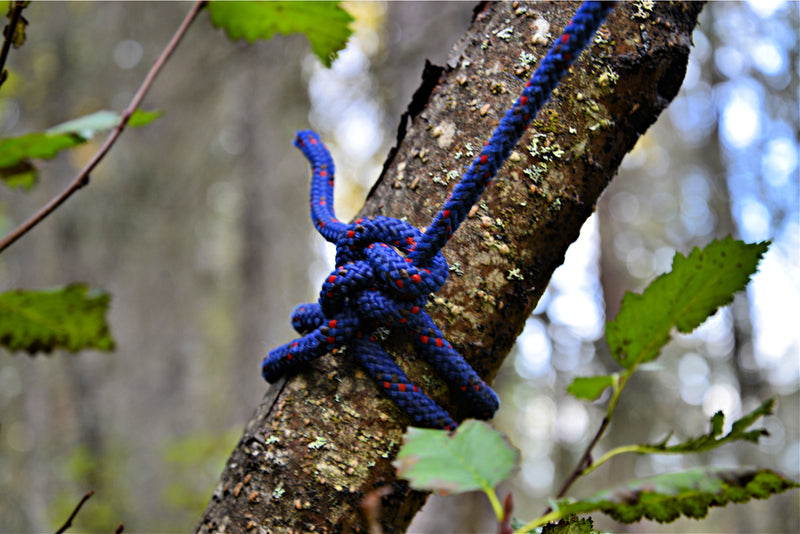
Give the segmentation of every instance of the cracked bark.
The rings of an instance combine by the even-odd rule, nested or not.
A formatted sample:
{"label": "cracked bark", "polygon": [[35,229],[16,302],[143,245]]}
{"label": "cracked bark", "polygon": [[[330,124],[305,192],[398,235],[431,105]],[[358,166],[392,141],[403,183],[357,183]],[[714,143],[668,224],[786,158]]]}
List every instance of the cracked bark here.
{"label": "cracked bark", "polygon": [[[694,28],[702,3],[655,3],[649,11],[644,4],[625,3],[618,6],[543,109],[510,158],[443,252],[451,265],[451,278],[426,308],[450,341],[488,382],[492,380],[545,287],[624,156],[677,93],[684,75]],[[386,485],[392,489],[382,500],[381,526],[386,533],[403,532],[428,496],[397,480],[391,464],[409,420],[377,390],[371,379],[342,352],[330,355],[270,388],[229,459],[196,532],[369,532],[360,505],[364,496]],[[398,131],[398,141],[359,216],[387,215],[425,228],[461,174],[484,143],[579,3],[502,3],[478,4],[471,27],[455,47],[445,69],[430,68]],[[415,353],[400,333],[392,333],[383,344],[418,385],[459,419],[463,409],[452,401],[445,385]]]}

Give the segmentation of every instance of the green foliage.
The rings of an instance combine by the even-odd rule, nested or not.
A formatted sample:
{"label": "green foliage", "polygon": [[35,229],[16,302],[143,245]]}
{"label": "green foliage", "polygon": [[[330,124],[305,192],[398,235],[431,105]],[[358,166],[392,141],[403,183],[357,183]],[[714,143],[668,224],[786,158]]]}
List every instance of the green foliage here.
{"label": "green foliage", "polygon": [[593,527],[593,522],[591,518],[578,518],[574,516],[570,516],[556,523],[550,523],[544,526],[541,531],[541,534],[597,534]]}
{"label": "green foliage", "polygon": [[[575,397],[595,401],[610,386],[613,391],[604,421],[610,421],[620,394],[632,374],[657,357],[673,326],[682,332],[689,332],[698,326],[721,306],[731,302],[734,293],[744,288],[769,244],[765,243],[750,245],[728,238],[710,243],[704,250],[696,249],[687,257],[675,254],[673,271],[658,278],[640,295],[626,294],[616,320],[609,323],[609,344],[615,357],[626,369],[618,374],[576,378],[567,389]],[[619,487],[602,491],[582,500],[562,499],[553,503],[552,511],[518,528],[517,533],[527,533],[543,526],[541,534],[592,534],[592,519],[575,519],[573,515],[601,511],[626,524],[646,518],[662,522],[673,521],[682,515],[694,518],[706,517],[709,507],[767,497],[799,486],[771,470],[755,468],[699,468],[631,481]],[[470,421],[461,426],[453,435],[436,430],[409,429],[395,465],[400,476],[409,480],[414,489],[459,492],[481,489],[489,496],[499,521],[505,519],[493,487],[514,470],[519,457],[503,436],[476,422]],[[603,423],[584,457],[587,464],[577,466],[570,481],[588,474],[612,457],[627,452],[660,454],[705,452],[734,441],[758,442],[759,438],[768,434],[764,428],[749,429],[759,418],[772,414],[775,401],[771,398],[734,423],[729,433],[723,436],[724,414],[718,411],[711,418],[709,432],[674,445],[667,445],[668,437],[656,444],[626,445],[611,450],[598,459],[591,459],[591,449],[608,425]]]}
{"label": "green foliage", "polygon": [[731,502],[742,503],[754,498],[761,499],[799,486],[770,470],[749,467],[731,468],[717,468],[703,467],[676,473],[663,474],[631,481],[618,487],[596,493],[585,499],[574,501],[567,499],[557,501],[556,508],[560,514],[573,514],[600,511],[623,523],[631,523],[645,518],[661,522],[671,522],[683,515],[692,518],[699,519],[706,516],[710,507],[726,505]]}
{"label": "green foliage", "polygon": [[[113,128],[120,122],[121,115],[103,110],[55,126],[44,132],[35,132],[15,137],[10,137],[0,140],[0,178],[10,187],[29,189],[35,184],[37,176],[36,169],[30,160],[35,159],[52,159],[61,151],[86,142],[99,132]],[[163,114],[158,111],[146,111],[136,110],[130,117],[128,125],[134,127],[145,126]]]}
{"label": "green foliage", "polygon": [[89,348],[107,351],[113,350],[114,345],[105,316],[111,299],[107,293],[99,291],[89,291],[84,284],[72,284],[62,288],[41,291],[21,290],[11,291],[0,294],[0,344],[12,351],[25,351],[31,354],[41,351],[49,352],[59,347],[73,352]]}
{"label": "green foliage", "polygon": [[775,399],[768,399],[757,408],[734,423],[729,433],[722,437],[718,437],[722,434],[724,422],[724,414],[720,411],[716,412],[710,419],[711,428],[708,433],[679,444],[670,446],[666,446],[666,440],[658,444],[650,445],[642,445],[640,452],[663,453],[674,453],[705,452],[716,448],[726,443],[738,440],[743,440],[757,443],[760,437],[769,435],[766,429],[761,428],[748,431],[747,429],[755,423],[761,416],[772,415]]}
{"label": "green foliage", "polygon": [[352,33],[349,24],[355,19],[335,1],[306,2],[302,1],[279,1],[267,2],[251,1],[231,2],[213,0],[207,5],[213,25],[224,29],[230,39],[235,40],[242,38],[249,42],[253,42],[258,39],[269,39],[276,33],[284,34],[301,33],[309,39],[313,51],[326,67],[330,67],[337,52],[343,49]]}
{"label": "green foliage", "polygon": [[[45,132],[50,134],[73,133],[86,140],[90,139],[99,132],[113,128],[119,123],[122,118],[120,114],[105,110],[103,110],[59,124],[49,129]],[[162,115],[163,111],[145,111],[136,109],[127,122],[128,126],[136,127],[146,125]]]}
{"label": "green foliage", "polygon": [[85,142],[85,139],[74,133],[66,133],[56,134],[35,132],[19,136],[0,140],[0,176],[7,186],[25,189],[29,189],[35,184],[37,175],[35,168],[29,160],[33,158],[44,159],[52,159],[61,151]]}
{"label": "green foliage", "polygon": [[139,109],[136,109],[131,115],[126,126],[135,127],[142,127],[163,116],[164,112],[163,110],[159,110],[147,111]]}
{"label": "green foliage", "polygon": [[567,391],[575,397],[592,401],[597,400],[606,388],[613,385],[618,382],[619,377],[616,375],[601,375],[603,376],[583,377],[576,377],[571,384],[567,387]]}
{"label": "green foliage", "polygon": [[623,299],[620,311],[615,320],[607,322],[606,335],[612,355],[624,368],[629,369],[656,358],[668,340],[673,327],[684,333],[690,332],[704,321],[720,307],[731,302],[734,294],[745,287],[768,246],[767,242],[747,244],[728,237],[722,240],[715,240],[702,250],[695,248],[687,258],[677,252],[674,257],[672,271],[660,276],[649,285],[641,295],[628,292]]}
{"label": "green foliage", "polygon": [[[25,43],[26,37],[26,30],[28,23],[24,16],[19,16],[12,34],[11,43],[15,48],[19,48]],[[14,9],[14,4],[19,2],[8,1],[8,5],[7,18],[9,19],[9,23],[13,22],[12,13]],[[22,2],[22,8],[28,7],[30,2]],[[3,32],[7,32],[11,29],[7,27]]]}
{"label": "green foliage", "polygon": [[491,492],[496,485],[511,474],[519,460],[519,451],[508,443],[506,436],[480,421],[467,420],[452,434],[445,431],[410,427],[404,436],[404,442],[394,463],[400,477],[407,479],[413,489],[441,491],[455,494],[475,490]]}

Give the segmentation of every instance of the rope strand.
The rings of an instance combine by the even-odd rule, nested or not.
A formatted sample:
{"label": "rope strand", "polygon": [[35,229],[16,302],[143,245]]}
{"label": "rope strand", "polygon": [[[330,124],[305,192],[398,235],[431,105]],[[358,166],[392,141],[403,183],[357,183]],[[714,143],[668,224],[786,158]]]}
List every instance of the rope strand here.
{"label": "rope strand", "polygon": [[614,2],[584,2],[577,11],[569,24],[534,73],[520,96],[506,113],[484,148],[476,158],[443,207],[426,230],[417,247],[410,255],[413,263],[424,263],[444,246],[459,226],[504,162],[542,106],[546,103],[561,78],[567,71],[614,5]]}

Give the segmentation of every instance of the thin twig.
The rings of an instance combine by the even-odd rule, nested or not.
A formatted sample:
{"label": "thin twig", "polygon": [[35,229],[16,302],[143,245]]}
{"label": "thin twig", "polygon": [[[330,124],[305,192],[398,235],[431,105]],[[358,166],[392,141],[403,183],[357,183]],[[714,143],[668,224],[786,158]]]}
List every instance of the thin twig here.
{"label": "thin twig", "polygon": [[65,523],[54,533],[57,534],[62,534],[71,526],[73,521],[86,501],[94,495],[94,491],[90,490],[83,496],[71,514],[67,519]]}
{"label": "thin twig", "polygon": [[7,248],[35,226],[57,208],[74,193],[89,182],[89,175],[104,157],[122,132],[131,116],[143,99],[153,82],[155,78],[177,46],[198,13],[207,4],[206,0],[196,2],[166,47],[153,65],[128,106],[123,113],[119,122],[111,132],[104,143],[64,191],[57,196],[0,242],[0,253]]}
{"label": "thin twig", "polygon": [[[14,4],[7,29],[2,48],[0,51],[0,72],[2,72],[4,68],[13,39],[17,29],[17,25],[21,16],[22,11],[25,7],[25,2],[17,1]],[[4,80],[0,79],[0,84],[2,84]]]}
{"label": "thin twig", "polygon": [[[588,467],[592,465],[592,452],[597,443],[604,433],[610,422],[610,418],[605,416],[596,434],[588,445],[575,468],[565,481],[556,496],[556,498],[562,498],[575,481]],[[551,511],[549,508],[545,513]]]}
{"label": "thin twig", "polygon": [[[612,393],[606,413],[595,435],[587,446],[579,461],[573,470],[564,482],[556,496],[557,499],[562,498],[574,482],[581,476],[593,465],[592,452],[594,448],[609,426],[619,398],[632,373],[636,370],[638,364],[628,369],[621,376],[613,375],[615,379],[612,385]],[[549,506],[544,513],[548,514],[553,510]]]}

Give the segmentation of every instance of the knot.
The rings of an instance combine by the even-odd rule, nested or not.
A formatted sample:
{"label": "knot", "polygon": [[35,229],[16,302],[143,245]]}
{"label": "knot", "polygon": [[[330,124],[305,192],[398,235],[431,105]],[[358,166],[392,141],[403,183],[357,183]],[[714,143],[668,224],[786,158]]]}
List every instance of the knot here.
{"label": "knot", "polygon": [[404,221],[386,217],[380,216],[374,218],[360,219],[347,226],[335,242],[337,249],[336,262],[340,267],[325,281],[320,300],[333,299],[338,303],[341,299],[335,297],[350,293],[368,282],[392,299],[408,300],[417,297],[424,297],[439,290],[447,280],[449,271],[447,263],[441,251],[422,266],[413,263],[407,255],[414,250],[421,232]]}
{"label": "knot", "polygon": [[336,267],[324,281],[317,303],[299,305],[292,314],[292,326],[304,336],[270,352],[262,364],[262,374],[267,381],[274,382],[291,368],[346,346],[390,398],[408,414],[416,425],[452,429],[457,426],[448,413],[418,389],[380,346],[375,333],[380,327],[395,326],[405,329],[420,352],[459,394],[465,397],[475,417],[490,418],[499,406],[496,395],[452,347],[424,310],[429,296],[439,290],[449,277],[448,264],[440,251],[423,261],[415,262],[409,257],[423,233],[404,221],[387,217],[361,218],[348,225],[337,220],[332,208],[334,169],[329,153],[314,132],[298,132],[295,142],[312,165],[312,183],[310,199],[312,221],[324,238],[336,245]]}

